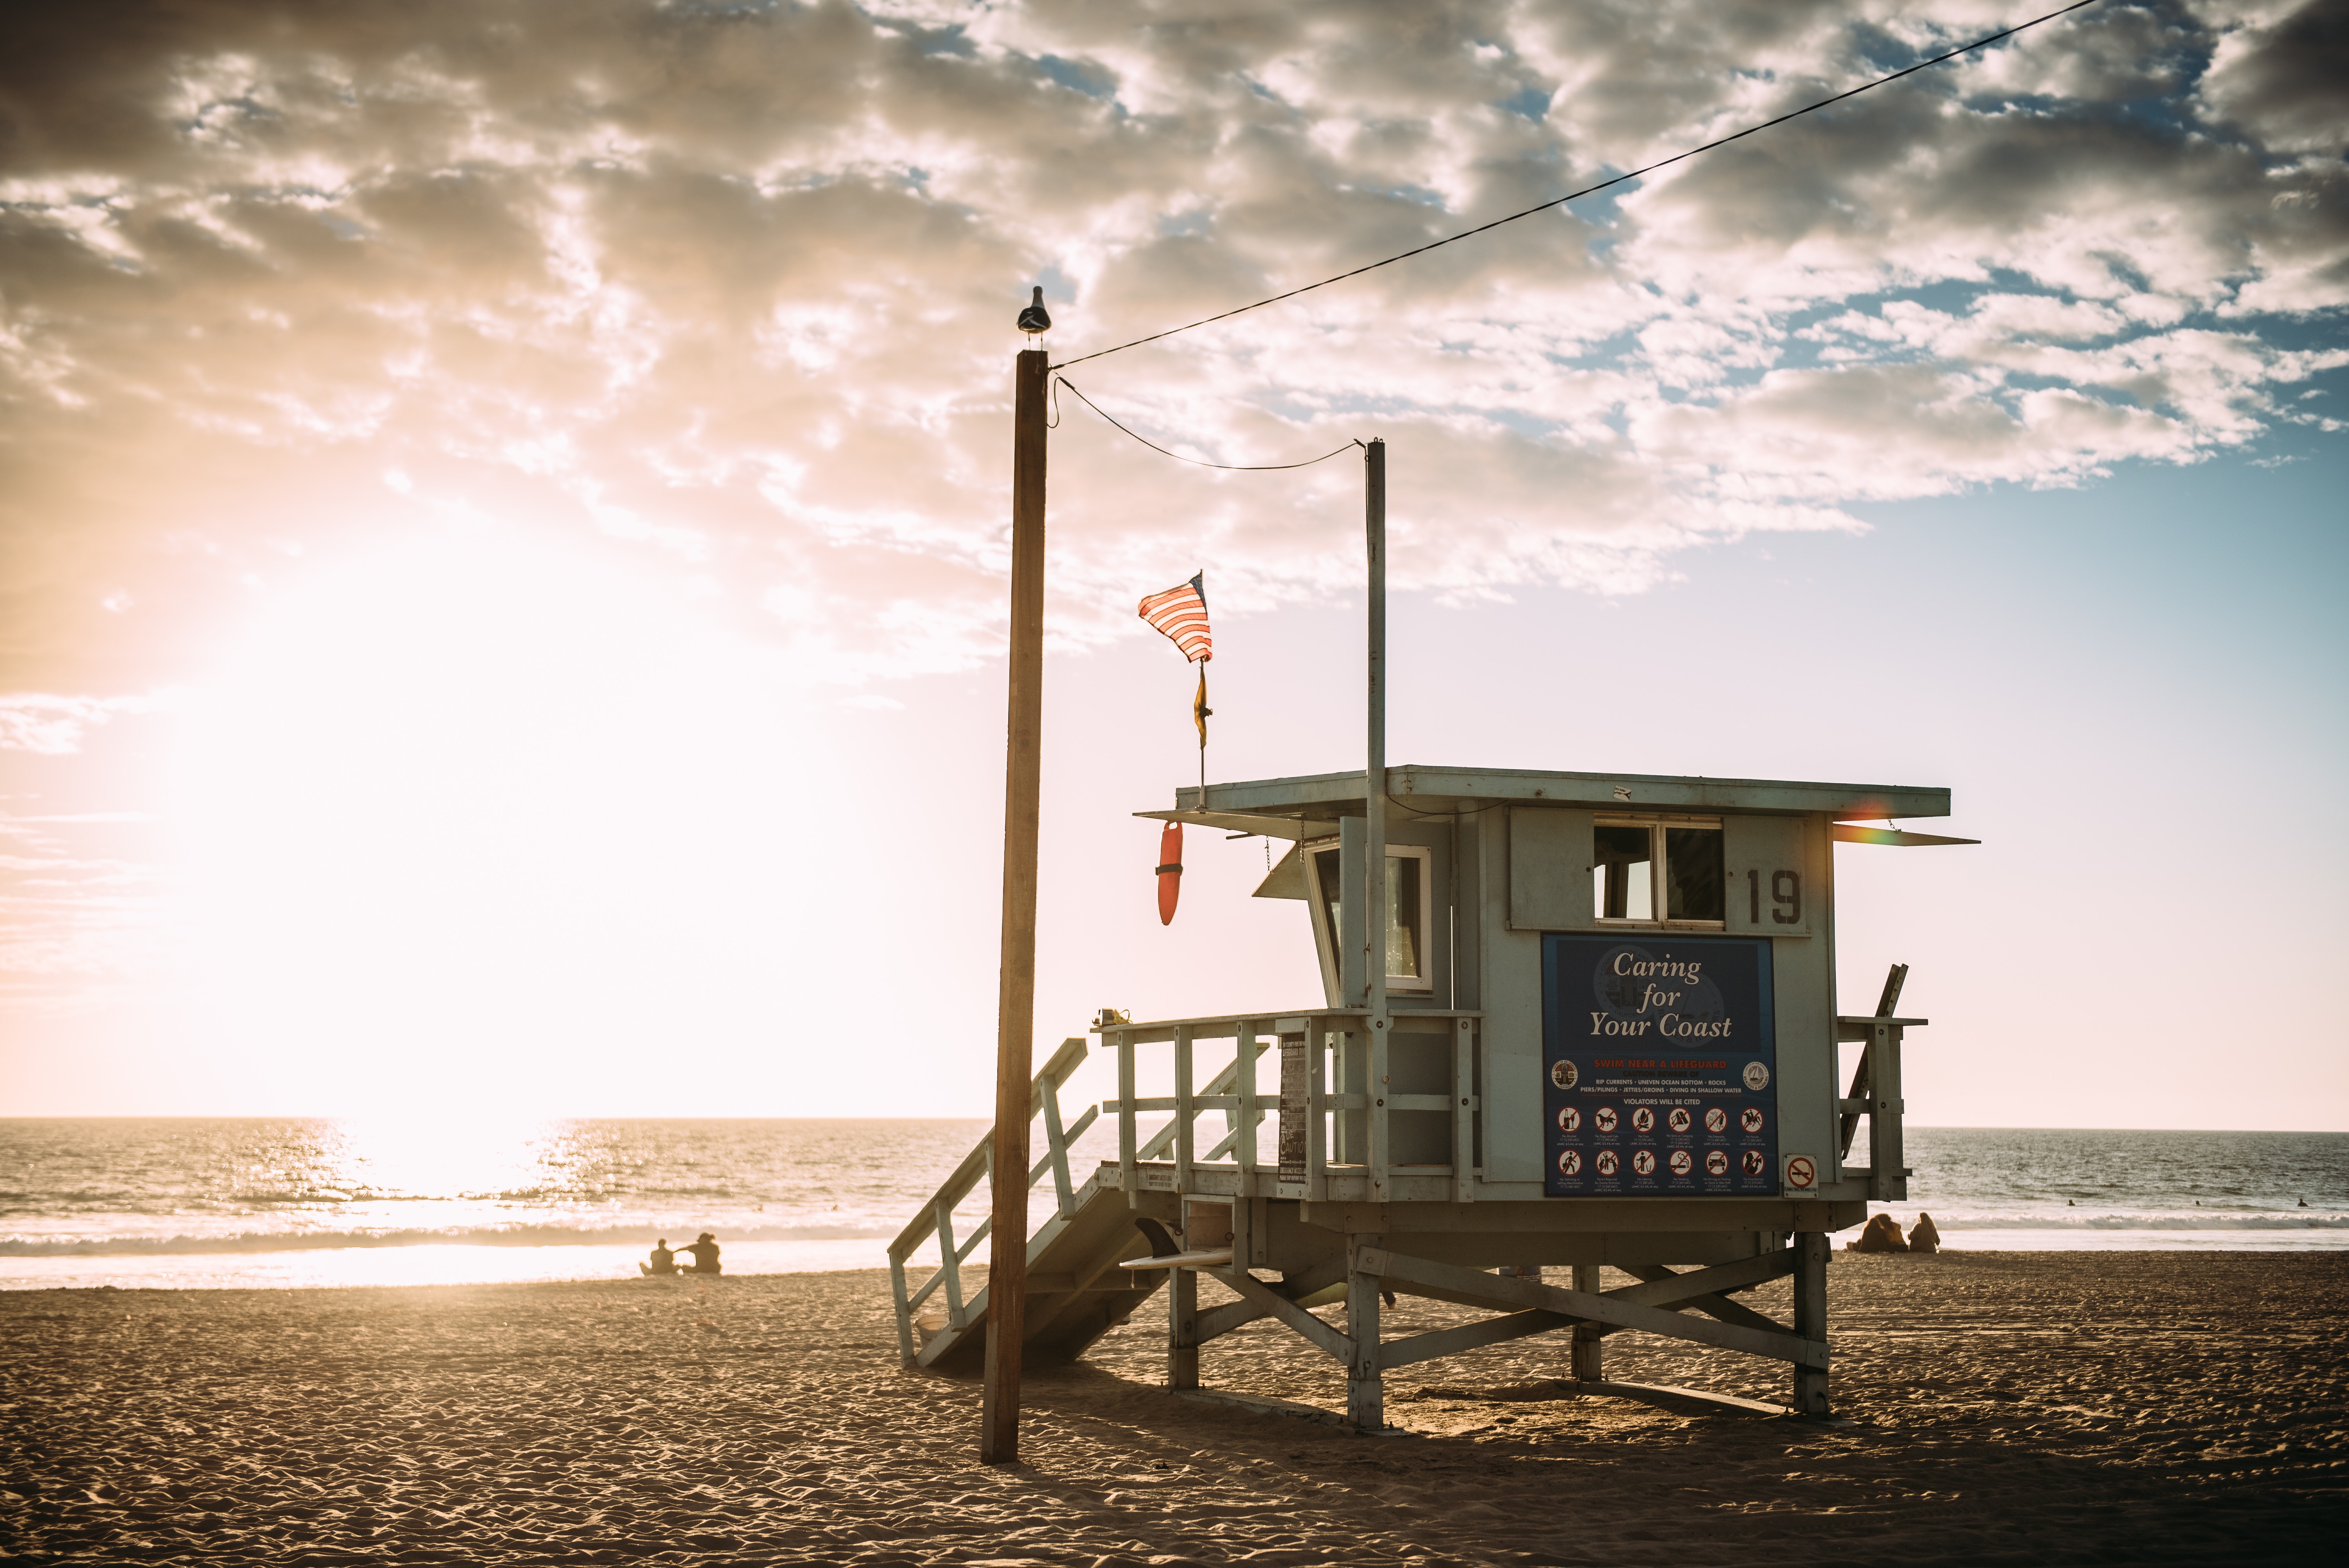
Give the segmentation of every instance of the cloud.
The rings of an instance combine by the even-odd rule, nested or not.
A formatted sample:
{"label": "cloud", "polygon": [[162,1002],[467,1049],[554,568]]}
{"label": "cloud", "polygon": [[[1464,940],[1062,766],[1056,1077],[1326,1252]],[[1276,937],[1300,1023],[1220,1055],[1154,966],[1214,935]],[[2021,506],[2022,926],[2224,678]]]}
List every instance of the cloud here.
{"label": "cloud", "polygon": [[[617,558],[786,650],[808,681],[849,686],[989,658],[1001,639],[1012,313],[1044,278],[1071,356],[1419,244],[1795,107],[2013,19],[1980,0],[1893,4],[1300,5],[1237,15],[1141,4],[706,5],[512,0],[357,10],[200,1],[20,17],[0,82],[10,138],[0,180],[0,606],[17,631],[0,680],[52,690],[129,690],[164,680],[309,563],[385,536],[503,527]],[[1849,506],[1999,482],[2072,483],[2127,460],[2185,461],[2257,439],[2309,378],[2337,365],[2349,260],[2335,7],[2111,1],[1994,50],[1679,166],[1634,191],[1532,219],[1293,303],[1070,371],[1088,393],[1154,440],[1224,462],[1289,461],[1372,433],[1392,442],[1397,578],[1463,601],[1537,581],[1637,593],[1692,544],[1777,529],[1856,528]],[[1136,588],[1207,562],[1231,614],[1341,592],[1356,572],[1350,462],[1276,475],[1221,475],[1147,454],[1067,398],[1053,444],[1055,634],[1065,647],[1131,634]],[[67,749],[109,709],[44,696],[0,708],[0,745]]]}
{"label": "cloud", "polygon": [[170,705],[170,694],[121,696],[109,698],[37,694],[0,695],[0,750],[15,750],[47,756],[67,756],[78,750],[88,732],[119,715],[151,713]]}

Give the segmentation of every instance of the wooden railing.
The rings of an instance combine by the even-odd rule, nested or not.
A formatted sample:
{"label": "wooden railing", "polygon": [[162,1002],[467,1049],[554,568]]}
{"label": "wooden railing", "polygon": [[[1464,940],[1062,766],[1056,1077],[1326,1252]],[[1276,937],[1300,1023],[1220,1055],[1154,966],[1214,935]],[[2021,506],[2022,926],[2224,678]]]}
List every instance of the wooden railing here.
{"label": "wooden railing", "polygon": [[1864,1044],[1849,1094],[1838,1099],[1839,1131],[1838,1161],[1849,1154],[1861,1118],[1868,1119],[1869,1134],[1868,1164],[1859,1167],[1839,1166],[1843,1181],[1866,1180],[1870,1201],[1902,1202],[1907,1198],[1903,1120],[1901,1052],[1904,1028],[1927,1025],[1924,1018],[1846,1016],[1837,1018],[1838,1042]]}
{"label": "wooden railing", "polygon": [[[1863,1047],[1848,1094],[1838,1099],[1838,1174],[1845,1182],[1865,1179],[1870,1201],[1899,1202],[1907,1198],[1903,1120],[1901,1049],[1905,1027],[1926,1026],[1928,1019],[1895,1016],[1909,967],[1905,963],[1890,965],[1875,1015],[1865,1016],[1839,1016],[1837,1020],[1838,1043],[1861,1043]],[[1869,1119],[1869,1165],[1857,1168],[1840,1165],[1848,1156],[1862,1116]]]}
{"label": "wooden railing", "polygon": [[[1479,1012],[1435,1011],[1394,1012],[1381,1028],[1367,1009],[1321,1009],[1307,1012],[1110,1024],[1098,1030],[1117,1055],[1118,1096],[1100,1108],[1117,1118],[1120,1185],[1130,1195],[1141,1190],[1141,1164],[1172,1158],[1174,1189],[1192,1193],[1200,1171],[1228,1172],[1231,1195],[1328,1200],[1331,1175],[1365,1179],[1370,1200],[1383,1201],[1394,1176],[1448,1177],[1453,1202],[1473,1202],[1479,1099],[1476,1054]],[[1427,1048],[1448,1047],[1449,1093],[1384,1093],[1396,1034]],[[1392,1113],[1441,1112],[1450,1116],[1450,1160],[1441,1163],[1402,1163],[1393,1159]],[[1137,1096],[1136,1047],[1155,1042],[1172,1045],[1174,1095]],[[1195,1051],[1199,1041],[1233,1040],[1234,1060],[1202,1087],[1195,1085]],[[1327,1119],[1333,1113],[1354,1118],[1344,1161],[1332,1161]],[[1277,1115],[1280,1141],[1271,1168],[1261,1162],[1257,1135],[1268,1110]],[[1258,1062],[1277,1043],[1281,1076],[1270,1095],[1258,1081]],[[1221,1114],[1221,1133],[1201,1155],[1198,1117]],[[1138,1118],[1170,1111],[1171,1119],[1144,1139]]]}
{"label": "wooden railing", "polygon": [[[967,1238],[956,1239],[953,1212],[991,1175],[992,1133],[990,1129],[888,1248],[901,1360],[912,1366],[921,1339],[916,1328],[916,1314],[933,1294],[944,1288],[950,1326],[966,1326],[979,1305],[964,1293],[960,1266],[991,1233],[992,1218],[980,1220]],[[1074,1213],[1076,1202],[1069,1159],[1069,1148],[1092,1127],[1101,1112],[1089,1105],[1073,1125],[1064,1125],[1058,1091],[1089,1056],[1088,1041],[1078,1037],[1067,1039],[1032,1080],[1030,1116],[1043,1118],[1045,1152],[1027,1174],[1030,1190],[1049,1172],[1053,1180],[1056,1202],[1030,1240],[1030,1249],[1049,1242]],[[909,1289],[906,1262],[935,1233],[939,1243],[940,1265],[916,1288]]]}

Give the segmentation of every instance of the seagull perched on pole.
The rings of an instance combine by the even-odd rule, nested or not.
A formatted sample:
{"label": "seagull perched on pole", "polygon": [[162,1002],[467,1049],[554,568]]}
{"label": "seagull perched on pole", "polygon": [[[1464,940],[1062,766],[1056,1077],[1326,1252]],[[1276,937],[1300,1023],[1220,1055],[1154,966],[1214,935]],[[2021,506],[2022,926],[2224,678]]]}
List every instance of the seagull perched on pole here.
{"label": "seagull perched on pole", "polygon": [[1045,306],[1042,289],[1039,285],[1034,287],[1031,302],[1019,315],[1017,325],[1021,331],[1031,335],[1042,334],[1051,329],[1051,319]]}

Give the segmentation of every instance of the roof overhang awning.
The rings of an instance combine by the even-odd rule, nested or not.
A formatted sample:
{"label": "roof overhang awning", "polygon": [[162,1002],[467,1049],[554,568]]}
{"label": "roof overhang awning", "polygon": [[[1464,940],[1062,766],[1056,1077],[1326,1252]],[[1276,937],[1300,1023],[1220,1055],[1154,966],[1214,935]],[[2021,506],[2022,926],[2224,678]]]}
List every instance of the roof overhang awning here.
{"label": "roof overhang awning", "polygon": [[1132,814],[1139,818],[1216,828],[1232,834],[1295,840],[1311,836],[1329,836],[1334,830],[1330,822],[1310,822],[1299,817],[1263,815],[1215,810],[1176,810],[1139,811]]}
{"label": "roof overhang awning", "polygon": [[1831,830],[1835,841],[1900,847],[1918,847],[1956,845],[1978,845],[1982,841],[1970,839],[1928,834],[1887,828],[1874,828],[1847,823],[1835,823]]}

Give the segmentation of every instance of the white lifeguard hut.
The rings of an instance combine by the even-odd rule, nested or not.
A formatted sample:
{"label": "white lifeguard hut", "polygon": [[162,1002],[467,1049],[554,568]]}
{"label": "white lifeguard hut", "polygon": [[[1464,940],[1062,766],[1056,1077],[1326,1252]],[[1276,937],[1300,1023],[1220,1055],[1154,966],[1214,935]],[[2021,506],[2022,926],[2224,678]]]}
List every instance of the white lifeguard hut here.
{"label": "white lifeguard hut", "polygon": [[[1795,1413],[1828,1414],[1826,1268],[1832,1233],[1865,1221],[1868,1202],[1903,1200],[1902,1035],[1925,1020],[1898,1016],[1899,967],[1875,1016],[1837,1015],[1834,843],[1925,845],[1971,842],[1868,823],[1946,817],[1951,796],[1940,788],[1406,766],[1385,769],[1383,799],[1366,788],[1373,770],[1187,788],[1151,817],[1288,842],[1256,896],[1299,900],[1322,979],[1319,1003],[1240,1016],[1139,1021],[1104,1013],[1092,1030],[1117,1059],[1118,1095],[1069,1121],[1058,1097],[1089,1046],[1071,1038],[1033,1081],[1044,1150],[1029,1181],[1051,1180],[1054,1199],[1029,1243],[1025,1344],[1073,1357],[1167,1284],[1168,1382],[1199,1387],[1204,1346],[1248,1321],[1277,1318],[1341,1364],[1350,1423],[1381,1427],[1383,1371],[1528,1335],[1560,1332],[1573,1377],[1601,1384],[1603,1337],[1621,1330],[1659,1335],[1789,1362]],[[988,1174],[984,1141],[891,1246],[901,1355],[908,1366],[955,1366],[978,1356],[988,1298],[963,1292],[960,1265],[985,1234],[954,1235],[952,1211]],[[1383,1338],[1382,1291],[1486,1308],[1492,1315],[1438,1331]],[[1069,1146],[1102,1115],[1116,1119],[1119,1157],[1079,1176]],[[1784,1324],[1733,1299],[1739,1292],[1791,1275],[1794,1321]],[[1171,1057],[1172,1095],[1137,1095],[1138,1059],[1162,1049]],[[942,1264],[916,1284],[907,1261],[935,1233]],[[1201,1273],[1237,1299],[1200,1310]],[[1862,1119],[1870,1126],[1867,1165],[1845,1165]],[[1841,1079],[1839,1047],[1857,1044],[1852,1078]],[[1198,1082],[1201,1050],[1229,1062]],[[1313,1311],[1343,1291],[1341,1321]],[[1570,1285],[1538,1277],[1538,1265],[1570,1271]],[[1602,1266],[1635,1282],[1602,1290]]]}

